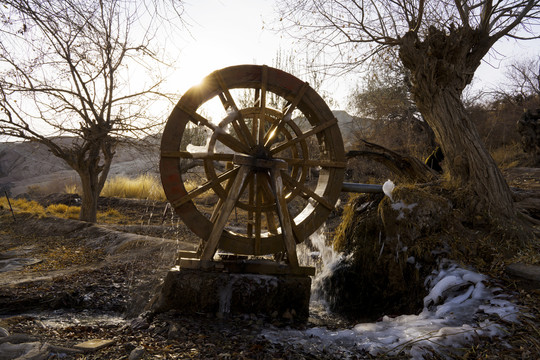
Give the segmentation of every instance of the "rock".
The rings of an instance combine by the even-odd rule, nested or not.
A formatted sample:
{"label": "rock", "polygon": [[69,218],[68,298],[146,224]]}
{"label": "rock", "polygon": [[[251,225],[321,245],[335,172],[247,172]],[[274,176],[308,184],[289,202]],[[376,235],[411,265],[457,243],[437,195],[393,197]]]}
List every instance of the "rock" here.
{"label": "rock", "polygon": [[14,334],[3,337],[0,337],[0,344],[5,343],[18,344],[34,342],[38,341],[38,338],[29,335],[23,334]]}
{"label": "rock", "polygon": [[282,318],[286,319],[287,320],[292,320],[293,318],[293,317],[290,311],[288,309],[282,314]]}
{"label": "rock", "polygon": [[533,283],[537,286],[540,286],[540,266],[524,264],[522,263],[516,263],[507,266],[505,270],[508,275],[522,279],[527,280]]}
{"label": "rock", "polygon": [[141,359],[144,356],[145,352],[145,348],[141,346],[138,346],[130,352],[130,354],[128,358],[128,360],[137,360]]}
{"label": "rock", "polygon": [[126,352],[130,352],[136,348],[137,346],[136,344],[132,342],[128,342],[123,345],[123,347]]}
{"label": "rock", "polygon": [[141,330],[148,329],[150,325],[147,319],[141,318],[143,317],[139,317],[132,320],[130,325],[133,330]]}
{"label": "rock", "polygon": [[3,359],[32,360],[43,360],[48,358],[49,354],[49,345],[45,343],[44,345],[39,342],[32,342],[28,343],[14,344],[8,342],[0,344],[0,358]]}
{"label": "rock", "polygon": [[336,232],[333,245],[335,249],[346,254],[333,266],[333,271],[326,276],[318,279],[319,296],[327,302],[330,310],[352,319],[363,320],[375,320],[387,314],[409,314],[421,311],[424,297],[427,293],[424,284],[425,278],[436,265],[434,251],[440,250],[442,241],[436,234],[446,225],[451,226],[443,221],[451,211],[451,206],[445,198],[415,188],[397,189],[392,192],[393,201],[379,194],[368,194],[357,197],[348,204],[343,215],[344,220]]}
{"label": "rock", "polygon": [[110,345],[114,343],[114,340],[96,339],[92,339],[75,345],[74,348],[77,349],[87,352],[91,352],[96,351]]}
{"label": "rock", "polygon": [[4,328],[0,327],[0,338],[6,337],[9,336],[9,331]]}

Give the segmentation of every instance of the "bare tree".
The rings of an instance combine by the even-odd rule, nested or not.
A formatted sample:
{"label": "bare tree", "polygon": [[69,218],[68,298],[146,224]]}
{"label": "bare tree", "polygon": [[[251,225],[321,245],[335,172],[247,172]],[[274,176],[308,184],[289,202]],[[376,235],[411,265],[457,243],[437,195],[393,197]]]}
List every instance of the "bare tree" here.
{"label": "bare tree", "polygon": [[[156,101],[166,99],[160,90],[163,80],[159,73],[161,62],[151,47],[156,28],[152,12],[162,5],[151,1],[147,4],[128,0],[1,0],[0,61],[0,135],[38,142],[45,145],[56,156],[62,159],[79,174],[82,186],[81,220],[95,222],[98,198],[107,177],[117,144],[155,132],[155,126],[163,120],[151,112]],[[146,19],[146,26],[139,26],[142,19]]]}
{"label": "bare tree", "polygon": [[494,96],[498,99],[505,100],[523,108],[527,106],[538,106],[540,98],[540,56],[538,56],[518,60],[512,63],[506,68],[505,75],[505,80],[494,90]]}
{"label": "bare tree", "polygon": [[506,36],[518,39],[528,39],[540,36],[538,31],[532,31],[538,24],[540,5],[538,0],[462,0],[458,1],[392,0],[371,1],[367,0],[306,0],[302,1],[282,0],[281,5],[283,22],[287,22],[285,28],[294,29],[294,34],[335,52],[334,68],[347,71],[359,66],[375,56],[384,55],[389,48],[398,49],[400,62],[410,71],[411,92],[418,109],[432,129],[445,155],[446,167],[454,185],[468,193],[468,206],[477,213],[488,215],[496,220],[515,219],[516,214],[510,190],[500,171],[483,144],[473,122],[466,111],[462,99],[463,90],[471,81],[482,59],[499,39]]}

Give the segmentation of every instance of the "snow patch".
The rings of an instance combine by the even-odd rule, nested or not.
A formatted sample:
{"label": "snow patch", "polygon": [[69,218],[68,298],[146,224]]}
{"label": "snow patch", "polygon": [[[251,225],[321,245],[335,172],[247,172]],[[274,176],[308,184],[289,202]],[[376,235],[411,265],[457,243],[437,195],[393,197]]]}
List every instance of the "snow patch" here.
{"label": "snow patch", "polygon": [[[379,354],[396,355],[403,352],[415,359],[422,359],[433,351],[444,357],[453,357],[464,346],[473,341],[476,336],[486,336],[491,337],[505,335],[500,321],[517,322],[518,307],[510,301],[508,296],[500,293],[500,289],[489,289],[485,284],[486,276],[461,267],[445,259],[438,268],[426,280],[426,285],[431,290],[424,300],[424,308],[419,315],[403,315],[393,318],[386,316],[379,322],[358,324],[350,329],[332,330],[322,327],[315,327],[304,331],[275,329],[264,330],[261,335],[273,342],[299,346],[315,354],[325,352],[339,353],[344,358],[355,358],[365,353],[375,356]],[[499,316],[499,321],[484,319],[487,315],[495,314]]]}
{"label": "snow patch", "polygon": [[395,187],[394,183],[390,180],[387,180],[383,185],[382,189],[385,195],[390,198],[391,201],[393,201],[392,197],[392,193]]}

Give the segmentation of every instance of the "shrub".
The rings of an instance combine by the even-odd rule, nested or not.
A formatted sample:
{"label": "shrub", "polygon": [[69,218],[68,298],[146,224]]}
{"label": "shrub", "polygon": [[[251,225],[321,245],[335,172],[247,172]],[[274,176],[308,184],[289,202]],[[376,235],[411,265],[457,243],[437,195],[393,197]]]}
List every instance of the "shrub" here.
{"label": "shrub", "polygon": [[123,219],[124,217],[118,210],[109,208],[104,212],[98,212],[97,216],[99,222],[116,222]]}
{"label": "shrub", "polygon": [[51,215],[54,216],[72,219],[79,219],[80,207],[76,206],[70,206],[63,204],[52,204],[47,207],[46,212]]}
{"label": "shrub", "polygon": [[159,200],[165,200],[166,198],[161,185],[155,177],[145,174],[146,175],[141,175],[134,179],[120,176],[111,179],[106,182],[100,196],[112,197],[133,198]]}
{"label": "shrub", "polygon": [[[42,205],[35,201],[32,201],[21,198],[22,199],[9,199],[14,212],[29,213],[41,216],[45,216],[45,210]],[[0,198],[0,203],[5,209],[9,209],[9,205],[7,200],[4,196]]]}

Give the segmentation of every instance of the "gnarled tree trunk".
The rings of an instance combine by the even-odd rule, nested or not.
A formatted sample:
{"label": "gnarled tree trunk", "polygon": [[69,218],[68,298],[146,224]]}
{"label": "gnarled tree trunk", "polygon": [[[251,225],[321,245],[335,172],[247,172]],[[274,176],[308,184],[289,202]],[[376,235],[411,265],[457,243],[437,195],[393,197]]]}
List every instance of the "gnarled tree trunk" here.
{"label": "gnarled tree trunk", "polygon": [[427,122],[433,130],[445,156],[446,167],[450,175],[452,183],[461,188],[467,193],[468,208],[477,214],[488,215],[493,219],[515,219],[516,213],[514,208],[510,189],[493,159],[483,144],[475,126],[465,110],[461,97],[463,90],[470,82],[482,58],[492,45],[487,34],[468,28],[454,29],[447,33],[432,27],[422,42],[415,33],[409,32],[401,39],[400,50],[400,57],[403,63],[411,72],[411,91],[418,108]]}
{"label": "gnarled tree trunk", "polygon": [[513,218],[515,213],[510,189],[497,165],[483,144],[475,126],[467,114],[458,95],[454,92],[445,89],[436,96],[432,97],[429,108],[422,109],[424,116],[434,130],[437,138],[445,155],[445,161],[452,180],[457,186],[471,192],[469,207],[476,212],[496,217]]}
{"label": "gnarled tree trunk", "polygon": [[85,142],[81,147],[75,147],[79,150],[69,153],[70,156],[62,157],[70,166],[77,171],[81,181],[82,189],[81,199],[82,199],[81,209],[79,217],[80,220],[95,223],[97,219],[98,200],[108,175],[114,154],[114,150],[116,144],[115,140],[106,135],[101,137],[93,133]]}

